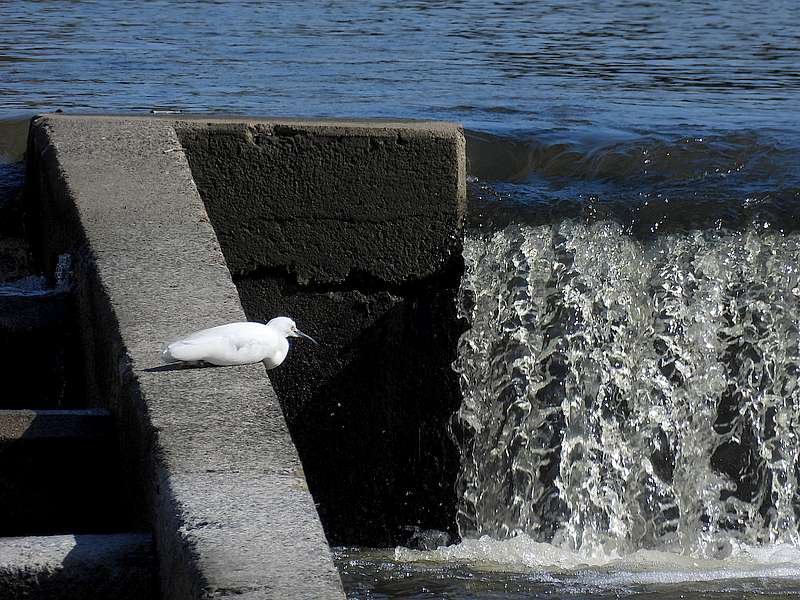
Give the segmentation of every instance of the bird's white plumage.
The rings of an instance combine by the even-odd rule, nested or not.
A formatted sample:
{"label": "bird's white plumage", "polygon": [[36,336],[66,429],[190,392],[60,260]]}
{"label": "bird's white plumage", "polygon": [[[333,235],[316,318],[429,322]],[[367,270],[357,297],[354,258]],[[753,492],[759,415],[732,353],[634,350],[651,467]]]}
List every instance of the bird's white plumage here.
{"label": "bird's white plumage", "polygon": [[223,366],[239,365],[263,362],[267,369],[275,368],[283,362],[289,352],[289,343],[286,337],[308,337],[297,329],[293,321],[285,317],[279,317],[266,324],[254,322],[238,322],[214,327],[198,331],[167,345],[162,352],[162,356],[166,363],[203,361],[214,365]]}

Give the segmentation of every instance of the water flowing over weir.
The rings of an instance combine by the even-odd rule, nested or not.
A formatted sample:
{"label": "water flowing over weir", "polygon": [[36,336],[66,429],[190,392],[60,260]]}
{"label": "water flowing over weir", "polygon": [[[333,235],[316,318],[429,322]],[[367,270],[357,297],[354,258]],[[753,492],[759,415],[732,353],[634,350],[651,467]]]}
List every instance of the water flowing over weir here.
{"label": "water flowing over weir", "polygon": [[459,309],[472,327],[461,337],[456,365],[465,399],[456,417],[463,431],[457,524],[464,539],[487,535],[500,540],[521,534],[585,556],[617,556],[643,550],[661,550],[709,558],[725,558],[735,546],[798,542],[800,455],[800,235],[754,226],[737,231],[720,229],[690,230],[636,238],[614,221],[585,222],[570,220],[535,226],[513,224],[492,233],[472,233],[465,242],[466,271],[462,281]]}

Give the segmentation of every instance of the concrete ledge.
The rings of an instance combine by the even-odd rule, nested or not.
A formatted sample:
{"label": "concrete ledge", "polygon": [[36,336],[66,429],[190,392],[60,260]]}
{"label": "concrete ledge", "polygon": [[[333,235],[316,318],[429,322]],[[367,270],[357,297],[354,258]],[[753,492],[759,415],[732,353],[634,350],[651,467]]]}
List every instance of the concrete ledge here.
{"label": "concrete ledge", "polygon": [[148,600],[156,596],[156,583],[151,536],[142,534],[117,534],[113,535],[80,535],[4,538],[0,540],[0,598],[24,598],[32,600],[75,600],[79,598],[90,598],[94,600]]}
{"label": "concrete ledge", "polygon": [[60,252],[73,254],[80,311],[85,385],[92,399],[113,412],[131,479],[140,482],[143,523],[154,529],[163,599],[214,598],[244,593],[253,598],[343,598],[341,585],[277,399],[260,365],[234,368],[158,371],[160,342],[198,328],[246,318],[172,123],[168,120],[50,116],[34,120],[28,152],[29,193],[41,199],[39,253],[51,266]]}

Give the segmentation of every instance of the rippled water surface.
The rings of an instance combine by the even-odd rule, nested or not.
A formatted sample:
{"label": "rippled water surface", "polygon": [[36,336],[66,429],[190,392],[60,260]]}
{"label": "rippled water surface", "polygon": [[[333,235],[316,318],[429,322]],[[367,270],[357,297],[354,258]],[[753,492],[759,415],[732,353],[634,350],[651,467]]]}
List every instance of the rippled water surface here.
{"label": "rippled water surface", "polygon": [[458,484],[460,545],[428,551],[337,549],[336,558],[351,598],[716,598],[790,597],[800,594],[798,520],[800,513],[800,291],[797,266],[800,262],[800,16],[796,1],[739,2],[501,1],[337,2],[8,0],[0,3],[0,209],[21,184],[26,119],[38,111],[231,113],[266,115],[446,119],[464,122],[468,138],[470,210],[460,310],[472,327],[461,339],[457,363],[465,399],[457,417],[463,459]]}
{"label": "rippled water surface", "polygon": [[570,2],[480,1],[353,2],[171,1],[11,0],[0,3],[0,89],[3,112],[62,109],[133,111],[157,108],[273,114],[384,116],[459,119],[472,128],[574,134],[578,129],[595,138],[614,131],[632,134],[666,132],[682,125],[703,132],[713,128],[797,128],[800,49],[800,17],[793,0],[760,3],[710,2]]}
{"label": "rippled water surface", "polygon": [[469,129],[470,170],[484,185],[474,187],[475,217],[481,224],[519,220],[529,205],[537,204],[533,218],[575,210],[574,204],[601,212],[609,203],[659,212],[660,204],[673,202],[665,211],[676,215],[674,203],[690,204],[701,215],[737,219],[730,205],[767,203],[778,211],[797,201],[800,137],[800,14],[793,0],[760,3],[666,2],[662,3],[565,1],[342,2],[172,1],[9,0],[0,5],[0,155],[19,157],[22,134],[8,122],[36,111],[130,111],[171,110],[246,114],[432,118],[458,120]]}
{"label": "rippled water surface", "polygon": [[625,598],[644,600],[728,600],[784,599],[800,597],[798,549],[788,546],[769,549],[741,548],[736,555],[725,560],[701,560],[664,553],[643,551],[623,557],[591,557],[563,551],[546,544],[536,543],[524,535],[504,542],[487,539],[467,540],[459,545],[428,552],[418,552],[400,548],[393,551],[344,548],[335,549],[335,557],[350,599],[384,600],[392,598],[464,600],[542,600],[555,598],[563,600],[607,600]]}

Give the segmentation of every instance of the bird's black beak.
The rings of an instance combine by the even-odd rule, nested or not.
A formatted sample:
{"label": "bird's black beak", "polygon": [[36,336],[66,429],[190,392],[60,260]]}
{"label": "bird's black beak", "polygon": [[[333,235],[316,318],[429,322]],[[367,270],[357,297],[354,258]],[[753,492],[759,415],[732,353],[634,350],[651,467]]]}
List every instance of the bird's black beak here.
{"label": "bird's black beak", "polygon": [[317,341],[315,339],[308,335],[298,330],[295,330],[295,332],[298,337],[302,337],[307,339],[313,342],[314,344],[319,345]]}

